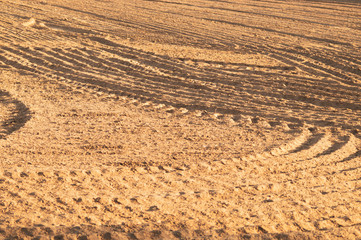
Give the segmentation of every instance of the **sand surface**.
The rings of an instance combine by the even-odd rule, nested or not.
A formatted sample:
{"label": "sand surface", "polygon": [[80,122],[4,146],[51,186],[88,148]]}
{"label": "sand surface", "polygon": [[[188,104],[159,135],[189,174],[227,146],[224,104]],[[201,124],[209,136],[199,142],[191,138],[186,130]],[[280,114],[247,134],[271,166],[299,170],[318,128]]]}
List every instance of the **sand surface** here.
{"label": "sand surface", "polygon": [[361,2],[354,0],[253,0],[102,0],[0,0],[0,239],[361,239]]}

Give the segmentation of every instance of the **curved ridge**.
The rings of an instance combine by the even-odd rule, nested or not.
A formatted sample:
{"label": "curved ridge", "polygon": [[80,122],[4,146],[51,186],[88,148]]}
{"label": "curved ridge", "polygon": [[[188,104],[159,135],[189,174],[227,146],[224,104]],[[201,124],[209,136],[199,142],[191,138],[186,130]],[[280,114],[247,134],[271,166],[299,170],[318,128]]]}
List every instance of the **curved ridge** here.
{"label": "curved ridge", "polygon": [[[17,201],[19,207],[33,213],[44,212],[44,223],[49,219],[66,224],[72,224],[72,215],[76,216],[83,227],[62,230],[87,235],[85,228],[104,234],[103,238],[109,239],[109,231],[119,230],[119,236],[133,238],[207,237],[206,227],[210,235],[221,238],[234,237],[226,234],[233,232],[240,238],[296,238],[345,236],[360,238],[361,216],[359,212],[361,143],[358,135],[361,129],[361,76],[360,43],[356,40],[360,35],[360,5],[355,3],[311,0],[306,2],[269,0],[265,1],[242,2],[202,0],[196,1],[147,1],[137,0],[132,4],[117,5],[119,1],[78,2],[74,1],[37,1],[29,2],[0,0],[0,67],[43,78],[68,86],[75,92],[88,92],[102,99],[120,99],[138,106],[177,115],[192,114],[246,128],[257,125],[261,131],[281,127],[294,138],[282,144],[251,155],[241,156],[238,152],[226,159],[200,160],[193,164],[178,164],[175,158],[168,164],[141,162],[117,162],[112,165],[94,165],[89,169],[59,169],[17,166],[0,171],[0,184],[7,184],[0,197],[0,206],[14,211],[11,200]],[[31,117],[29,109],[4,91],[0,91],[0,104],[9,113],[0,123],[0,139],[21,128]],[[10,230],[15,235],[32,237],[47,231],[39,227]],[[46,210],[46,206],[72,214],[70,217]],[[132,218],[150,225],[145,227],[132,222]],[[163,230],[164,222],[175,228]],[[79,151],[94,147],[86,144]],[[4,221],[15,221],[8,214]],[[49,191],[43,191],[44,186],[50,186]]]}
{"label": "curved ridge", "polygon": [[[243,75],[250,70],[245,70],[231,76],[227,73],[198,68],[197,72],[191,71],[188,66],[174,59],[152,54],[112,42],[115,47],[102,47],[101,52],[97,50],[64,49],[26,48],[19,46],[3,46],[0,50],[3,54],[0,60],[6,65],[11,65],[17,69],[58,79],[74,82],[88,88],[97,88],[99,92],[130,96],[134,98],[175,107],[182,107],[191,110],[200,110],[224,114],[245,115],[298,123],[303,121],[321,126],[339,126],[351,129],[360,129],[357,115],[361,110],[354,97],[359,97],[358,89],[347,90],[351,99],[344,99],[337,87],[332,96],[322,90],[318,90],[311,87],[309,91],[310,97],[306,97],[301,88],[288,89],[287,94],[281,92],[287,82],[272,85],[258,77],[255,70],[252,78]],[[318,119],[327,112],[328,117],[323,120]],[[96,41],[102,42],[96,37]]]}
{"label": "curved ridge", "polygon": [[5,110],[1,119],[0,126],[0,139],[6,138],[6,136],[18,130],[25,125],[26,122],[31,119],[31,114],[29,108],[27,108],[25,104],[15,99],[13,99],[9,93],[3,90],[0,90],[0,104],[4,106]]}

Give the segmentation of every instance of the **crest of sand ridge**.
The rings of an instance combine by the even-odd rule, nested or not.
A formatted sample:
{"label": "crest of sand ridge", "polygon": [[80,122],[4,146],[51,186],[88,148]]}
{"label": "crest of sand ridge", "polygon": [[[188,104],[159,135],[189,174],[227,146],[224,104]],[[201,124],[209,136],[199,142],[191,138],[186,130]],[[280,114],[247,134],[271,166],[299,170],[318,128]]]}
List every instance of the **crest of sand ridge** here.
{"label": "crest of sand ridge", "polygon": [[[92,226],[69,234],[99,234],[106,231],[123,236],[178,238],[235,236],[261,238],[296,237],[360,238],[360,196],[360,99],[361,95],[360,28],[361,5],[353,2],[244,1],[236,4],[231,1],[161,1],[77,2],[48,0],[37,3],[0,2],[4,10],[0,23],[4,33],[0,34],[0,68],[4,71],[0,94],[2,152],[5,158],[0,176],[3,194],[0,202],[4,213],[0,227],[10,229],[0,233],[5,236],[42,235],[46,232],[39,224],[52,229],[53,235],[62,234],[72,227],[81,225]],[[43,126],[38,124],[45,119],[53,119]],[[24,78],[8,71],[29,75]],[[26,227],[27,232],[17,230],[18,226]],[[21,85],[11,77],[23,79]],[[29,86],[34,99],[29,99]],[[22,167],[24,163],[32,165],[28,168]],[[49,103],[52,111],[46,110]]]}

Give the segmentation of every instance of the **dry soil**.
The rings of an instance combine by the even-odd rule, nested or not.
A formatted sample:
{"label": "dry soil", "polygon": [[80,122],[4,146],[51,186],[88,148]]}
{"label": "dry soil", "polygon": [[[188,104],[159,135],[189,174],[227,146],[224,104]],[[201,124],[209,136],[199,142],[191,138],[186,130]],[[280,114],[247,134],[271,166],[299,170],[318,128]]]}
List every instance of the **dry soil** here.
{"label": "dry soil", "polygon": [[122,0],[0,0],[0,239],[316,239],[361,239],[361,2],[348,0]]}

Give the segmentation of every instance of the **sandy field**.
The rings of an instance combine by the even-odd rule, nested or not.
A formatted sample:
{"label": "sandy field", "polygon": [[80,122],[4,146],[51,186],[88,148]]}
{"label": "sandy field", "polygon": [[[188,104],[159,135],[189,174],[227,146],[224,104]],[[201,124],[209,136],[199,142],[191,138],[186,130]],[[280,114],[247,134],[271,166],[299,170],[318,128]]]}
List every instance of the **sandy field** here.
{"label": "sandy field", "polygon": [[355,0],[60,0],[0,0],[0,239],[271,239],[361,239],[361,2]]}

